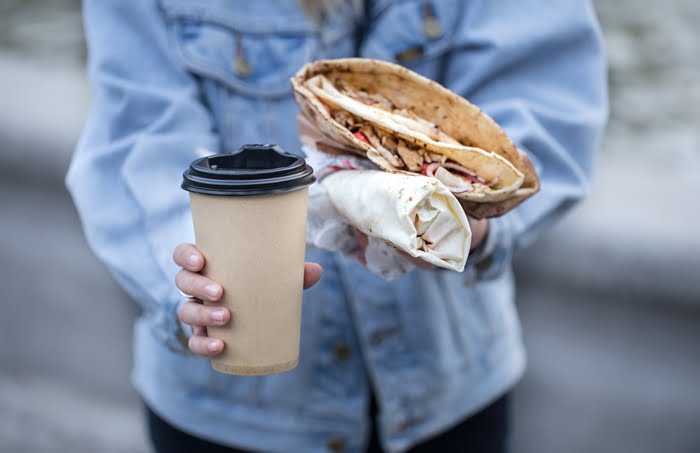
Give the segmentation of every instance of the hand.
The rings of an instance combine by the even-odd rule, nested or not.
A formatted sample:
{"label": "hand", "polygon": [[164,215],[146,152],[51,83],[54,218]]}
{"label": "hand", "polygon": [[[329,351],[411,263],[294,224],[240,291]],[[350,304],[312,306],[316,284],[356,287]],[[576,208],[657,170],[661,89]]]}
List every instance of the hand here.
{"label": "hand", "polygon": [[[176,285],[179,290],[193,297],[180,306],[177,315],[180,320],[193,327],[193,334],[190,338],[188,344],[189,349],[192,353],[203,356],[213,356],[218,354],[223,350],[224,345],[221,339],[207,337],[207,326],[222,326],[230,322],[231,314],[228,309],[218,306],[205,306],[201,301],[216,302],[220,300],[224,290],[221,285],[198,273],[204,268],[205,262],[204,257],[195,245],[183,243],[177,246],[173,253],[173,260],[182,268],[176,276]],[[305,263],[304,274],[304,289],[311,287],[319,281],[322,271],[321,265],[314,263]]]}
{"label": "hand", "polygon": [[467,216],[468,221],[472,232],[472,239],[471,243],[470,250],[474,250],[476,248],[484,242],[488,235],[489,227],[489,223],[488,219],[475,219],[469,216]]}

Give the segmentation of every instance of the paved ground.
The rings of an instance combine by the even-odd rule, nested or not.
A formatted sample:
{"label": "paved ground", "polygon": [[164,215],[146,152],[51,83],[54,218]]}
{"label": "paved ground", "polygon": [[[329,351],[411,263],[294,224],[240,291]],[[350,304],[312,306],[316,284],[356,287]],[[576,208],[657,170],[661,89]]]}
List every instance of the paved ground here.
{"label": "paved ground", "polygon": [[[0,281],[5,296],[4,313],[0,320],[0,420],[0,451],[34,453],[75,452],[136,453],[148,451],[141,425],[139,401],[128,383],[131,321],[136,311],[87,249],[67,195],[56,187],[32,189],[21,187],[23,196],[17,197],[17,186],[0,185],[0,204],[3,210],[1,246],[5,263]],[[700,452],[700,393],[696,391],[700,373],[700,312],[669,307],[662,301],[623,299],[568,291],[561,287],[548,290],[522,282],[520,304],[530,358],[529,372],[515,394],[513,453],[585,452],[686,453]]]}

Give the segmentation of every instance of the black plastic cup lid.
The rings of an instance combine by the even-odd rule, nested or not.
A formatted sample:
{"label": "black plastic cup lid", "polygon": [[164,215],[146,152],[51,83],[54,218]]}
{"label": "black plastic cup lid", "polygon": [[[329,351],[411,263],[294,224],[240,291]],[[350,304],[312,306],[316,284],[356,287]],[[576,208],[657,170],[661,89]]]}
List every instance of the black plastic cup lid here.
{"label": "black plastic cup lid", "polygon": [[315,182],[313,170],[302,157],[285,152],[277,145],[263,144],[243,145],[235,154],[218,154],[198,159],[192,162],[188,170],[184,172],[181,188],[190,192],[223,196],[238,196],[261,195],[287,192],[303,188]]}

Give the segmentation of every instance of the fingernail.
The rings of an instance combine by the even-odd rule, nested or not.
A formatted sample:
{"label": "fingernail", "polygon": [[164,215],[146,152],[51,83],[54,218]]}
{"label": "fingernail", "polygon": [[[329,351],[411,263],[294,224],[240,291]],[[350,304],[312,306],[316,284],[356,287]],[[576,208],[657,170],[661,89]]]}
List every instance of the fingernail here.
{"label": "fingernail", "polygon": [[212,284],[208,285],[204,288],[207,295],[211,296],[212,297],[217,297],[219,294],[219,290],[218,285],[217,285]]}
{"label": "fingernail", "polygon": [[211,316],[212,320],[217,321],[222,321],[224,320],[225,312],[222,308],[221,310],[216,310],[211,313]]}
{"label": "fingernail", "polygon": [[190,265],[193,266],[193,267],[198,265],[199,263],[199,256],[194,254],[192,256],[191,254],[188,260]]}
{"label": "fingernail", "polygon": [[213,341],[209,342],[207,347],[210,352],[215,352],[219,350],[219,343],[216,341]]}

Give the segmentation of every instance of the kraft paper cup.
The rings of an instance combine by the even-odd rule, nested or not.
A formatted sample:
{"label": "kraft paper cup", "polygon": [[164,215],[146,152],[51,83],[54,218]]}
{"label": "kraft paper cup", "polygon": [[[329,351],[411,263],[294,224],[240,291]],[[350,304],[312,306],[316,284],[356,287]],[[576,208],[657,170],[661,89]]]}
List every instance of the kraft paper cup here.
{"label": "kraft paper cup", "polygon": [[211,359],[212,368],[224,373],[242,375],[260,375],[277,373],[292,369],[298,364],[303,282],[308,186],[315,181],[312,170],[301,157],[286,153],[274,145],[246,145],[235,154],[219,154],[196,160],[183,175],[182,188],[189,191],[197,247],[204,255],[206,264],[202,274],[221,284],[224,289],[222,300],[207,305],[227,307],[232,313],[231,322],[225,326],[208,328],[209,335],[223,340],[225,346],[222,353]]}

